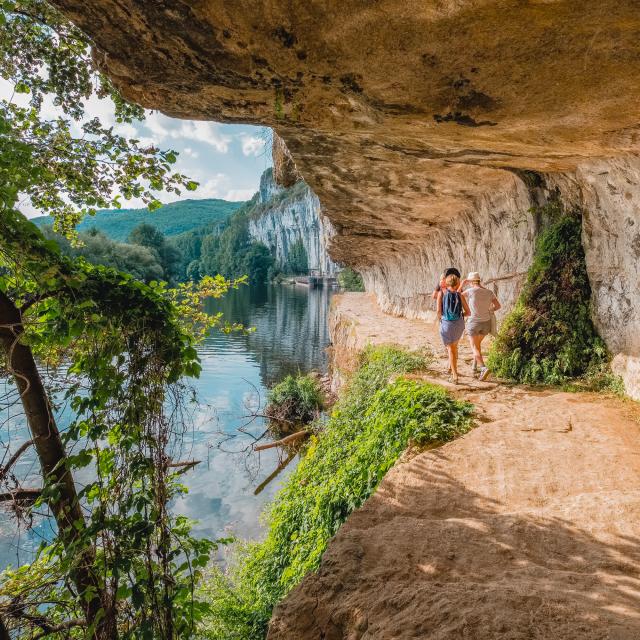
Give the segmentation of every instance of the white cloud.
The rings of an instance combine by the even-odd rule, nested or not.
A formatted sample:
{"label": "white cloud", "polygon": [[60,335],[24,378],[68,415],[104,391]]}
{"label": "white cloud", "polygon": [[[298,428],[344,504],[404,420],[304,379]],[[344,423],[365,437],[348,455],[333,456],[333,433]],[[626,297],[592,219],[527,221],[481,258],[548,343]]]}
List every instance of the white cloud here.
{"label": "white cloud", "polygon": [[244,135],[241,137],[241,141],[242,151],[245,156],[258,156],[263,152],[266,140],[254,136]]}
{"label": "white cloud", "polygon": [[193,195],[198,198],[223,198],[223,194],[229,191],[230,181],[228,176],[222,173],[218,173],[204,181],[201,181],[200,185]]}
{"label": "white cloud", "polygon": [[182,151],[185,155],[193,158],[196,159],[199,157],[199,152],[195,151],[190,147],[185,147]]}
{"label": "white cloud", "polygon": [[150,113],[143,123],[153,135],[155,142],[161,142],[167,139],[184,140],[191,140],[211,146],[218,152],[225,154],[229,151],[229,145],[232,139],[229,135],[222,133],[220,126],[216,123],[201,121],[193,121],[173,120],[159,113]]}
{"label": "white cloud", "polygon": [[231,189],[226,192],[223,198],[224,200],[231,201],[244,201],[249,200],[253,196],[257,189]]}

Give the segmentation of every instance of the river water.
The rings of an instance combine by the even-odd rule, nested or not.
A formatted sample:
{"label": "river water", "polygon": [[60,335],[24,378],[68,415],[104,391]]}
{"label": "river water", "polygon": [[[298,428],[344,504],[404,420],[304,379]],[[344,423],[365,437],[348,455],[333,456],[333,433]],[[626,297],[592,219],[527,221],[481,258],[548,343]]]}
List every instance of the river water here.
{"label": "river water", "polygon": [[[243,287],[228,294],[223,300],[211,300],[206,309],[211,313],[223,312],[226,320],[254,328],[251,333],[227,335],[214,330],[199,347],[203,370],[200,378],[193,382],[198,400],[181,447],[181,458],[201,460],[199,464],[182,477],[190,492],[173,503],[172,510],[198,521],[195,530],[196,535],[213,539],[233,534],[242,539],[254,539],[260,536],[259,514],[295,466],[295,459],[256,495],[255,491],[279,465],[279,452],[275,449],[249,455],[244,450],[254,436],[264,433],[264,418],[253,416],[264,407],[267,389],[289,373],[326,371],[327,319],[331,290],[287,285],[272,285],[264,287]],[[32,528],[16,528],[15,521],[5,512],[0,511],[0,569],[10,564],[14,566],[29,561],[41,539],[51,536],[49,521],[36,518]],[[23,441],[26,429],[18,412],[0,427],[0,457],[7,441],[17,445]],[[15,470],[20,479],[34,473],[37,468],[35,457],[24,455]],[[248,435],[237,432],[242,426]]]}

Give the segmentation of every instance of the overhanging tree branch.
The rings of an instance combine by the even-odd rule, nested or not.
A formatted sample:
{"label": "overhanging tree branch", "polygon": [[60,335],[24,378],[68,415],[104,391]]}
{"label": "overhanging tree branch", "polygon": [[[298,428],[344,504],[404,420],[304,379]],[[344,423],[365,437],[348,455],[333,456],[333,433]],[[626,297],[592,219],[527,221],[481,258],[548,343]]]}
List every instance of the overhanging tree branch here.
{"label": "overhanging tree branch", "polygon": [[32,440],[28,440],[19,447],[4,466],[5,467],[0,468],[0,482],[2,482],[6,477],[11,469],[15,464],[23,453],[29,449],[35,442]]}

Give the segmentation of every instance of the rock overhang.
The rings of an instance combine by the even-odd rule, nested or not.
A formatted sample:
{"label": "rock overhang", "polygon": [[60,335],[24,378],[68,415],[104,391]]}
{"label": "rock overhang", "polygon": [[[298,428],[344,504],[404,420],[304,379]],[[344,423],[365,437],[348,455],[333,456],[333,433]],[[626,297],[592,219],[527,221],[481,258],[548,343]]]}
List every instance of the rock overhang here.
{"label": "rock overhang", "polygon": [[338,232],[333,249],[336,259],[365,266],[428,238],[433,225],[451,221],[500,189],[510,189],[514,176],[503,169],[526,169],[549,173],[573,171],[582,161],[637,152],[640,90],[640,15],[634,0],[409,0],[301,2],[234,0],[139,2],[132,0],[52,0],[96,42],[96,58],[127,98],[175,117],[258,124],[272,127],[286,142],[300,172],[316,192]]}
{"label": "rock overhang", "polygon": [[432,316],[429,292],[444,265],[454,264],[489,277],[506,310],[514,302],[532,257],[539,220],[528,211],[556,187],[568,206],[579,206],[584,213],[583,239],[592,291],[593,317],[631,394],[638,398],[640,298],[636,292],[640,269],[636,254],[640,241],[640,18],[636,0],[331,0],[316,2],[293,0],[165,0],[156,3],[137,0],[50,0],[94,40],[96,60],[128,99],[173,117],[265,125],[275,130],[275,179],[289,187],[301,175],[314,190],[336,232],[331,241],[331,258],[358,268],[384,311],[414,317]]}

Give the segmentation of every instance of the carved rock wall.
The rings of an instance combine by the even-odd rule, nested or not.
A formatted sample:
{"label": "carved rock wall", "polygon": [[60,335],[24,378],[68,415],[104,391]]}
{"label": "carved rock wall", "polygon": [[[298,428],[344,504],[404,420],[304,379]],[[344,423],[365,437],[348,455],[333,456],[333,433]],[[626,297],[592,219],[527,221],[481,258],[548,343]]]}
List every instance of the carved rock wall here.
{"label": "carved rock wall", "polygon": [[531,262],[538,224],[529,211],[533,203],[531,194],[523,182],[514,175],[506,173],[503,188],[476,200],[472,209],[452,220],[431,227],[426,238],[410,250],[404,249],[362,271],[367,291],[375,293],[383,310],[396,315],[428,319],[435,319],[435,304],[430,295],[439,281],[440,274],[446,267],[457,266],[464,275],[470,271],[479,271],[484,280],[498,280],[489,284],[506,310],[515,302],[524,273]]}
{"label": "carved rock wall", "polygon": [[628,394],[640,400],[640,161],[637,157],[627,156],[605,161],[592,161],[579,166],[574,173],[549,176],[548,183],[559,188],[565,201],[578,206],[584,211],[583,236],[587,265],[592,291],[595,323],[610,350],[614,354],[613,369],[624,378]]}

